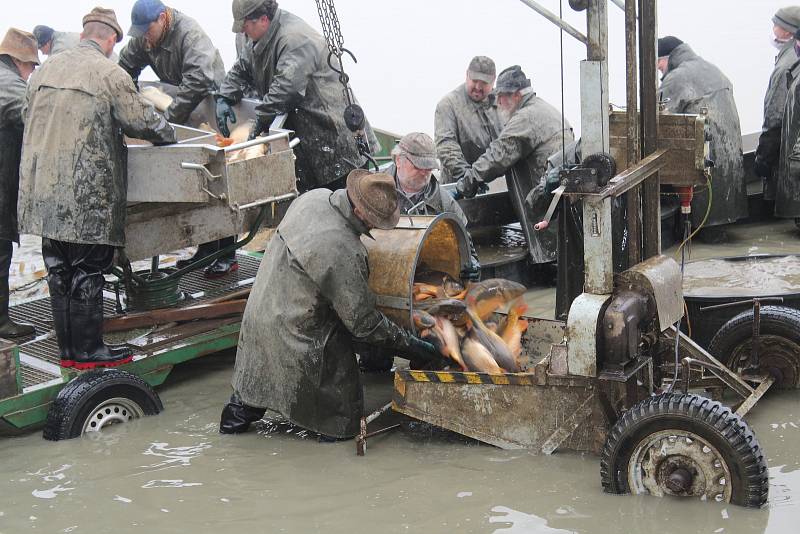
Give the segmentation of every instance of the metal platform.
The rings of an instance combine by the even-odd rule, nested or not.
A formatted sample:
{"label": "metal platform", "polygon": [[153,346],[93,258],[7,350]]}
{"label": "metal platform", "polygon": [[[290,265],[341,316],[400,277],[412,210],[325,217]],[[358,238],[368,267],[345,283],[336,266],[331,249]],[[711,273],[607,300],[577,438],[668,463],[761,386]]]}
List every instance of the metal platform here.
{"label": "metal platform", "polygon": [[[30,323],[36,327],[36,337],[20,343],[20,361],[24,392],[28,392],[62,380],[58,349],[52,329],[52,315],[49,296],[11,307],[10,314],[14,320]],[[190,273],[181,280],[179,286],[185,297],[180,307],[191,306],[229,294],[252,285],[260,263],[260,258],[239,253],[237,257],[239,264],[239,270],[220,279],[210,280],[204,278],[202,270]],[[144,332],[136,339],[125,343],[133,350],[136,361],[145,358],[159,348],[179,340],[202,334],[208,330],[208,326],[198,325],[196,327],[186,326],[172,335],[151,336]],[[114,293],[106,291],[104,295],[104,310],[107,317],[116,314],[116,299]],[[220,321],[224,324],[231,321]]]}

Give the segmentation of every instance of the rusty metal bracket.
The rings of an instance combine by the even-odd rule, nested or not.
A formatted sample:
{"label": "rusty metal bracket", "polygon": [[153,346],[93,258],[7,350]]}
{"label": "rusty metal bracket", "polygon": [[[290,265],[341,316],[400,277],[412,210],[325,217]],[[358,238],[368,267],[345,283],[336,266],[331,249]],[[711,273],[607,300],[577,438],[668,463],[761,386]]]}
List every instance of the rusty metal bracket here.
{"label": "rusty metal bracket", "polygon": [[393,425],[375,432],[367,433],[367,425],[391,409],[393,403],[388,403],[369,415],[360,419],[360,431],[356,438],[356,450],[357,456],[364,456],[366,452],[367,439],[374,436],[384,433],[399,427],[401,425]]}

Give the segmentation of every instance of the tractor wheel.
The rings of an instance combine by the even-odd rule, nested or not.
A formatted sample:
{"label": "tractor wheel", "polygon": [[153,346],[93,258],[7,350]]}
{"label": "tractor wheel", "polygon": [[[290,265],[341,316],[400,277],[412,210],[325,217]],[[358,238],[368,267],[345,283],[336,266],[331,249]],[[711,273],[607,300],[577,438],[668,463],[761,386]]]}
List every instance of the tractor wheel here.
{"label": "tractor wheel", "polygon": [[[762,372],[776,377],[775,386],[780,388],[789,389],[800,387],[800,310],[778,306],[764,306],[760,312],[760,334],[759,367]],[[722,326],[712,339],[708,351],[735,372],[740,373],[746,367],[751,353],[754,316],[754,310],[748,310],[735,316]]]}
{"label": "tractor wheel", "polygon": [[159,413],[164,409],[160,398],[144,380],[128,372],[114,369],[107,369],[83,373],[71,381],[61,390],[49,409],[43,435],[45,439],[55,441],[74,438],[92,432],[96,432],[108,426]]}
{"label": "tractor wheel", "polygon": [[610,493],[626,493],[697,498],[758,508],[766,504],[769,484],[766,461],[755,435],[743,419],[718,402],[693,394],[667,393],[644,400],[625,412],[611,430],[604,447],[601,460],[601,476],[604,490]]}

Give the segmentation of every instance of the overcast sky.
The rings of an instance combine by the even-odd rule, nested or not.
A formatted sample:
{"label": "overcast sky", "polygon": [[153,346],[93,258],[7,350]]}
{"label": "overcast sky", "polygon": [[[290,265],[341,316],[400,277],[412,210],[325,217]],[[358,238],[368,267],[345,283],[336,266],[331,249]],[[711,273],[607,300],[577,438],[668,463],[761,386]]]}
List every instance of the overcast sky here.
{"label": "overcast sky", "polygon": [[[489,55],[500,68],[519,63],[531,78],[538,95],[560,107],[559,32],[555,27],[518,0],[337,0],[345,46],[354,52],[360,63],[347,66],[356,93],[373,125],[402,134],[415,129],[432,133],[434,108],[440,97],[463,81],[467,64],[473,55]],[[659,35],[675,35],[692,45],[696,52],[721,68],[733,82],[744,133],[760,130],[764,94],[776,51],[770,46],[771,17],[785,2],[773,0],[659,0]],[[127,32],[133,0],[39,0],[27,3],[5,0],[4,22],[30,31],[37,24],[47,24],[59,30],[80,31],[82,16],[97,4],[114,9]],[[230,0],[171,0],[168,4],[198,20],[220,50],[227,69],[235,58]],[[609,4],[611,103],[625,104],[623,11]],[[570,37],[565,35],[565,116],[575,125],[579,124],[578,60],[585,58],[585,49]],[[320,27],[314,0],[281,0],[280,6],[302,17],[316,28]],[[566,19],[585,32],[585,14],[572,12],[566,0],[562,0]],[[539,0],[542,4],[557,13],[560,0]]]}

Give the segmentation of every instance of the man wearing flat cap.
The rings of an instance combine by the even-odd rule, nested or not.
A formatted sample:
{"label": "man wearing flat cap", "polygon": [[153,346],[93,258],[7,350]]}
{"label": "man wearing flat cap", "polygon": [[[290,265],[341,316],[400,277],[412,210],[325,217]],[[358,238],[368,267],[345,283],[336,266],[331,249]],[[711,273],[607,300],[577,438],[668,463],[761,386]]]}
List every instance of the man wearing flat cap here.
{"label": "man wearing flat cap", "polygon": [[487,151],[472,164],[457,184],[457,191],[466,198],[473,197],[484,185],[501,176],[506,175],[508,190],[513,206],[527,240],[531,262],[535,264],[548,263],[556,260],[556,233],[553,227],[538,233],[533,227],[539,220],[531,220],[531,216],[526,207],[525,200],[530,192],[540,181],[546,170],[548,158],[560,149],[563,143],[570,144],[574,139],[571,126],[553,106],[536,96],[531,83],[519,65],[506,68],[498,77],[496,91],[500,118],[506,124],[498,138],[491,142]]}
{"label": "man wearing flat cap", "polygon": [[[250,134],[251,138],[267,132],[276,115],[287,114],[286,128],[294,131],[301,142],[294,150],[296,157],[295,167],[300,190],[305,191],[320,187],[335,189],[343,187],[349,170],[366,166],[367,158],[360,154],[352,132],[345,126],[344,113],[347,104],[338,75],[328,64],[329,51],[325,40],[304,21],[295,15],[279,8],[277,0],[232,0],[233,33],[245,33],[249,39],[240,57],[228,73],[217,98],[217,118],[219,130],[224,133],[235,119],[231,106],[242,99],[244,91],[254,87],[262,101],[256,108],[257,115]],[[368,124],[365,128],[372,152],[380,148]]]}
{"label": "man wearing flat cap", "polygon": [[[710,135],[709,156],[714,163],[711,173],[711,208],[702,230],[698,234],[698,238],[707,242],[721,242],[727,239],[725,226],[747,216],[748,212],[745,177],[743,163],[741,131],[738,112],[734,98],[732,83],[717,67],[697,55],[688,44],[673,36],[658,39],[658,56],[657,67],[663,75],[659,93],[669,112],[684,114],[699,114],[707,110],[707,131]],[[698,227],[708,211],[709,193],[703,188],[696,188],[692,202],[691,222],[694,228]]]}
{"label": "man wearing flat cap", "polygon": [[485,56],[476,56],[471,61],[467,69],[465,82],[447,95],[438,103],[435,114],[435,138],[438,157],[442,164],[441,177],[442,183],[449,183],[457,181],[464,176],[467,170],[488,148],[490,143],[497,138],[503,126],[498,115],[493,88],[496,76],[495,61]]}
{"label": "man wearing flat cap", "polygon": [[756,174],[764,179],[764,200],[775,201],[777,171],[780,153],[781,129],[788,89],[787,75],[797,58],[794,35],[800,27],[800,6],[790,6],[779,9],[773,17],[772,43],[778,51],[764,101],[764,118],[756,154],[754,167]]}
{"label": "man wearing flat cap", "polygon": [[42,253],[47,270],[54,326],[63,366],[87,369],[120,365],[132,359],[129,351],[106,346],[102,339],[103,316],[102,292],[105,274],[112,266],[116,247],[124,247],[127,196],[125,135],[159,144],[175,142],[175,131],[155,109],[138,94],[130,76],[109,58],[123,34],[112,9],[96,8],[83,18],[82,40],[78,46],[53,55],[31,77],[26,97],[25,126],[20,174],[19,218],[22,232],[42,236]]}
{"label": "man wearing flat cap", "polygon": [[19,181],[19,166],[21,154],[23,133],[23,118],[22,113],[26,90],[26,82],[39,62],[36,41],[33,35],[15,28],[10,28],[0,44],[0,338],[17,338],[32,335],[35,329],[30,325],[16,323],[9,318],[9,275],[14,241],[20,243],[17,220],[17,208]]}
{"label": "man wearing flat cap", "polygon": [[268,410],[278,413],[294,424],[319,434],[322,440],[351,438],[358,433],[363,410],[363,396],[359,370],[353,347],[354,343],[391,347],[407,357],[423,361],[430,360],[436,354],[433,346],[401,328],[376,309],[376,298],[368,286],[369,271],[366,250],[360,239],[374,229],[393,229],[400,218],[394,180],[390,176],[357,169],[348,174],[346,189],[337,190],[317,189],[304,194],[294,201],[268,244],[243,316],[232,383],[234,393],[221,415],[220,432],[229,434],[244,432]]}
{"label": "man wearing flat cap", "polygon": [[[775,213],[777,217],[794,219],[796,225],[800,228],[800,61],[795,60],[786,73],[785,83],[788,87],[783,115],[781,119],[780,149],[777,162],[775,186]],[[800,30],[795,35],[794,47],[795,57],[800,54]],[[784,12],[782,19],[790,18]]]}

